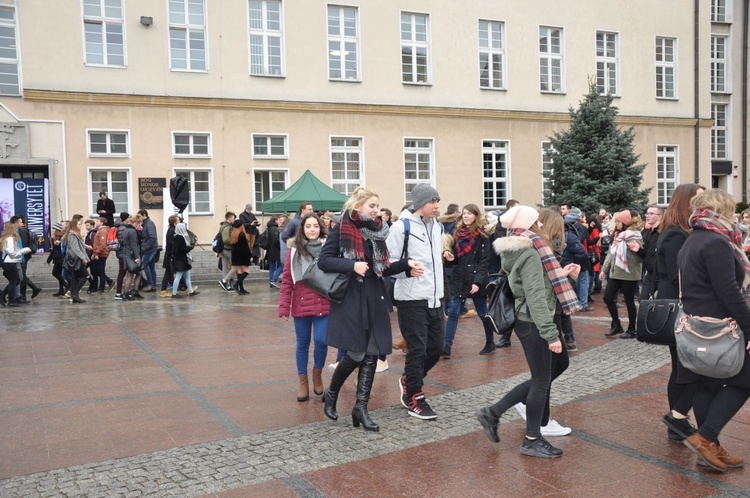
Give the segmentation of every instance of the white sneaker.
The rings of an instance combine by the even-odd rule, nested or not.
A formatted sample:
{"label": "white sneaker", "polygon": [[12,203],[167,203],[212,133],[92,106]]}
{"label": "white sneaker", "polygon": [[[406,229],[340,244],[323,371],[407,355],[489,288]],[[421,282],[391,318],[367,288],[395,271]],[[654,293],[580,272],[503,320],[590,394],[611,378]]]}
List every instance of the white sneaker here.
{"label": "white sneaker", "polygon": [[514,405],[514,407],[522,418],[524,420],[526,420],[526,405],[523,403],[518,403]]}
{"label": "white sneaker", "polygon": [[328,367],[332,372],[335,371],[336,367],[338,366],[338,362],[337,362],[330,364]]}
{"label": "white sneaker", "polygon": [[552,419],[550,419],[547,425],[541,427],[541,436],[564,436],[569,434],[572,432],[572,428],[563,426],[556,421]]}
{"label": "white sneaker", "polygon": [[380,373],[385,371],[389,369],[389,366],[387,360],[379,360],[378,358],[376,369],[376,373]]}

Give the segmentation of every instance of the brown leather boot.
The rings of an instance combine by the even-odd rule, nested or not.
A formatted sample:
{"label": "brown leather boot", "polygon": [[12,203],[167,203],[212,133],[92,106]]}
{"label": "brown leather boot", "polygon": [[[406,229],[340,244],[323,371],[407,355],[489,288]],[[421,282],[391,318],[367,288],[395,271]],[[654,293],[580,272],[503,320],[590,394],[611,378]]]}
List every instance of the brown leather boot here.
{"label": "brown leather boot", "polygon": [[324,391],[324,387],[322,379],[322,369],[313,369],[313,392],[317,395],[322,395]]}
{"label": "brown leather boot", "polygon": [[[741,457],[734,457],[728,454],[728,453],[724,447],[718,444],[717,449],[717,458],[725,464],[729,468],[739,468],[744,466],[744,459]],[[698,459],[697,464],[703,466],[707,466],[707,464],[700,459]]]}
{"label": "brown leather boot", "polygon": [[405,339],[401,339],[403,340],[393,343],[392,346],[393,348],[402,350],[405,354],[408,354],[408,348],[407,348]]}
{"label": "brown leather boot", "polygon": [[721,472],[726,472],[727,466],[718,456],[718,445],[702,437],[699,433],[695,433],[683,441],[683,442],[689,449],[695,453],[709,466],[715,470]]}
{"label": "brown leather boot", "polygon": [[307,374],[299,374],[299,386],[297,396],[297,401],[301,402],[308,401],[309,397],[308,376]]}

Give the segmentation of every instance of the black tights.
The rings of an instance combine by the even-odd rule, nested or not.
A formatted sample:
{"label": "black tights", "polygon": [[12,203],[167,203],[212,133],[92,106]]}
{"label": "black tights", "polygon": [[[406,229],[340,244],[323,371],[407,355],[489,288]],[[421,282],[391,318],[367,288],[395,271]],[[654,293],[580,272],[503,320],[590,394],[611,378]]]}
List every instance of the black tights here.
{"label": "black tights", "polygon": [[635,330],[637,311],[635,304],[635,292],[638,285],[638,281],[623,280],[610,278],[608,279],[604,296],[604,302],[606,304],[614,325],[620,322],[617,309],[615,302],[616,297],[619,291],[622,291],[623,296],[627,309],[629,322],[628,326],[628,330]]}
{"label": "black tights", "polygon": [[697,385],[695,382],[683,384],[677,384],[678,369],[685,368],[680,365],[675,345],[669,345],[669,349],[672,363],[672,367],[668,383],[667,390],[668,400],[670,409],[678,413],[686,416],[693,406],[693,399]]}
{"label": "black tights", "polygon": [[702,380],[698,382],[694,398],[694,412],[699,434],[709,441],[720,444],[718,438],[721,431],[726,425],[741,408],[750,396],[750,389],[722,385],[719,380]]}

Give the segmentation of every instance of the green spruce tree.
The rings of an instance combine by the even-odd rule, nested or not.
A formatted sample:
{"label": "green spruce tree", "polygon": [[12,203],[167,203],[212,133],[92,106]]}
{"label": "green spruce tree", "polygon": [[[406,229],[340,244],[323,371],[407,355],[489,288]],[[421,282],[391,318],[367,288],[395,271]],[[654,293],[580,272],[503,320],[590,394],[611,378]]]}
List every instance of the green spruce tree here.
{"label": "green spruce tree", "polygon": [[648,195],[651,189],[641,190],[642,174],[646,164],[636,164],[640,156],[635,154],[633,145],[634,135],[633,127],[623,131],[614,122],[619,109],[612,105],[613,96],[599,94],[595,85],[591,84],[588,93],[580,103],[577,110],[570,108],[571,124],[566,131],[555,133],[553,137],[549,137],[554,150],[550,151],[553,162],[552,172],[548,177],[551,181],[549,192],[544,199],[545,205],[566,203],[580,208],[586,214],[597,212],[602,206],[611,210],[634,209],[643,214],[648,203]]}

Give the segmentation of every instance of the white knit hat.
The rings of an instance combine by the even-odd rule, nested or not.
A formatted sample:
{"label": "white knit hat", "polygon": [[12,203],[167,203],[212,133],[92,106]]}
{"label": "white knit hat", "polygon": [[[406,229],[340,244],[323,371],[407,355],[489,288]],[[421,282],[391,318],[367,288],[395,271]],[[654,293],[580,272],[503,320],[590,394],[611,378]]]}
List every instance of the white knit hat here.
{"label": "white knit hat", "polygon": [[526,229],[530,228],[538,220],[538,212],[532,207],[520,205],[516,205],[508,210],[500,217],[500,221],[503,227],[507,229],[518,229],[516,228]]}

